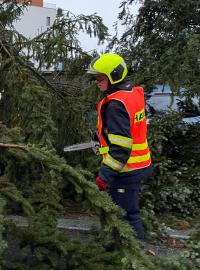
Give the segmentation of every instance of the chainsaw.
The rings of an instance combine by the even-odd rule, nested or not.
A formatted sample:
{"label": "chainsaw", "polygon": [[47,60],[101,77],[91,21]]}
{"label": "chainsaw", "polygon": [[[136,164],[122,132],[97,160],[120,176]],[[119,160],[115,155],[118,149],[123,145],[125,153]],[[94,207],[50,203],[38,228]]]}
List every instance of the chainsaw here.
{"label": "chainsaw", "polygon": [[67,146],[66,145],[63,149],[64,152],[67,152],[80,151],[82,150],[91,148],[95,154],[95,155],[99,155],[99,150],[100,144],[98,134],[99,133],[90,131],[89,132],[91,139],[89,142],[80,143]]}

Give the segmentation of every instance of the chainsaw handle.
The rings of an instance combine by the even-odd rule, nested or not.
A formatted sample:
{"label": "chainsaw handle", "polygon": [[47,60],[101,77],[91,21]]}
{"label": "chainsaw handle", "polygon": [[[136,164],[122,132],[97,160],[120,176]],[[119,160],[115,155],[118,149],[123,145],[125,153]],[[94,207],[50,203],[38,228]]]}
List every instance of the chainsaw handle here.
{"label": "chainsaw handle", "polygon": [[92,130],[89,130],[89,132],[91,140],[92,149],[94,153],[94,154],[98,156],[99,154],[100,141],[99,140],[98,132],[96,131],[93,132]]}

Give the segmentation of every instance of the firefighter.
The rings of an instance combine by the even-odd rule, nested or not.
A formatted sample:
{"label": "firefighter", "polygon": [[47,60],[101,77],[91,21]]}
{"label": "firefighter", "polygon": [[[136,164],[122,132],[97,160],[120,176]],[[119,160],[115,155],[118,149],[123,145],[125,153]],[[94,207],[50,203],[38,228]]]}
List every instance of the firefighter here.
{"label": "firefighter", "polygon": [[147,139],[147,128],[145,112],[145,101],[143,88],[138,86],[133,86],[131,82],[126,79],[128,70],[125,62],[123,58],[117,54],[111,53],[107,53],[95,58],[90,64],[87,73],[95,75],[97,87],[102,91],[103,98],[98,105],[98,132],[100,143],[99,151],[102,156],[102,161],[96,181],[96,183],[101,191],[108,191],[113,201],[123,209],[124,209],[126,214],[124,218],[128,221],[136,233],[137,237],[142,240],[144,239],[144,232],[140,212],[139,201],[140,185],[141,181],[146,179],[152,175],[153,171],[151,157]]}

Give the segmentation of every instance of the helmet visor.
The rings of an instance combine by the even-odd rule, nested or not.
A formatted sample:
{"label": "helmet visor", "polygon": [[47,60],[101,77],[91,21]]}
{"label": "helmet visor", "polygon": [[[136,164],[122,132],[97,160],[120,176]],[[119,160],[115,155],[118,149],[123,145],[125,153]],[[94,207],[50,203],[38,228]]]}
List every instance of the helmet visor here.
{"label": "helmet visor", "polygon": [[97,71],[94,67],[95,62],[101,57],[97,56],[99,57],[94,58],[90,64],[89,65],[87,70],[86,68],[86,73],[91,74],[95,74],[93,75],[99,74],[98,69]]}

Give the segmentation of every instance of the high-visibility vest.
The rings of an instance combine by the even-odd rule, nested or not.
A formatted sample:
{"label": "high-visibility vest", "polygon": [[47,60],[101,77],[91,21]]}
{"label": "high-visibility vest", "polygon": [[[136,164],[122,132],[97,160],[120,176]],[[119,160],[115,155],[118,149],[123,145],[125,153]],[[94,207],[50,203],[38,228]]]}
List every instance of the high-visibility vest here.
{"label": "high-visibility vest", "polygon": [[[99,135],[100,145],[99,151],[103,158],[102,162],[116,171],[121,172],[126,172],[147,167],[151,164],[151,158],[147,140],[147,128],[145,112],[145,105],[144,92],[142,87],[133,87],[131,91],[120,90],[107,96],[102,100],[98,103],[98,131]],[[108,138],[111,144],[115,144],[132,150],[129,158],[125,165],[120,162],[112,157],[109,153],[109,146],[106,141],[103,135],[103,125],[101,109],[107,103],[112,100],[116,100],[123,103],[125,107],[130,119],[130,128],[131,138],[119,135],[113,134],[108,134]]]}

